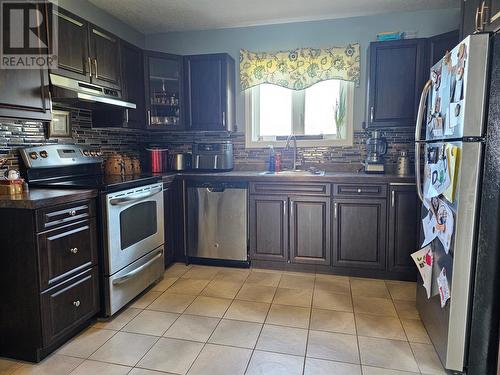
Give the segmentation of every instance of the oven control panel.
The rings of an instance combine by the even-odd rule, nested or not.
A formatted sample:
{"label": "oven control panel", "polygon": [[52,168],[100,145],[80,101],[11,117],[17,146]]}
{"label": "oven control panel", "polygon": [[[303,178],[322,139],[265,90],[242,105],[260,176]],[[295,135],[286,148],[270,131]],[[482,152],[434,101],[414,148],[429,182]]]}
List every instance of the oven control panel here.
{"label": "oven control panel", "polygon": [[86,146],[74,145],[58,145],[47,145],[25,148],[20,150],[20,154],[27,168],[44,168],[72,165],[102,163],[102,154],[100,150]]}

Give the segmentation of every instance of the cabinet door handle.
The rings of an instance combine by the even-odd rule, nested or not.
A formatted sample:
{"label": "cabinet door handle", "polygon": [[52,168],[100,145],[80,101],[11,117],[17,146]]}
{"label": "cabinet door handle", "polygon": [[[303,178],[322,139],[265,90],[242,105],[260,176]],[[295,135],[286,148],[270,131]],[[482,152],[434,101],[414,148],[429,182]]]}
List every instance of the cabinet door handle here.
{"label": "cabinet door handle", "polygon": [[478,32],[479,30],[479,7],[477,7],[475,17],[475,27],[474,32]]}
{"label": "cabinet door handle", "polygon": [[283,200],[283,216],[286,217],[286,212],[287,200]]}
{"label": "cabinet door handle", "polygon": [[148,125],[151,125],[151,110],[148,110],[147,113],[148,121]]}
{"label": "cabinet door handle", "polygon": [[294,216],[293,215],[294,207],[294,201],[292,200],[290,200],[290,217]]}
{"label": "cabinet door handle", "polygon": [[395,205],[395,192],[396,191],[392,190],[391,195],[391,206],[394,207]]}
{"label": "cabinet door handle", "polygon": [[72,248],[69,250],[72,254],[77,254],[78,252],[78,248],[76,247]]}
{"label": "cabinet door handle", "polygon": [[224,110],[222,113],[222,125],[225,129],[226,125],[226,113]]}
{"label": "cabinet door handle", "polygon": [[96,58],[93,59],[94,65],[94,74],[95,78],[98,78],[98,63]]}
{"label": "cabinet door handle", "polygon": [[92,76],[92,68],[91,59],[89,55],[87,59],[88,65],[88,74],[91,79]]}
{"label": "cabinet door handle", "polygon": [[373,123],[374,119],[374,108],[372,105],[370,108],[370,122]]}
{"label": "cabinet door handle", "polygon": [[334,203],[334,219],[337,219],[338,209],[338,203]]}
{"label": "cabinet door handle", "polygon": [[73,305],[78,308],[81,304],[82,303],[78,300],[74,300],[76,301],[73,301]]}
{"label": "cabinet door handle", "polygon": [[76,215],[76,210],[72,210],[70,211],[69,212],[69,216],[71,216],[72,217]]}
{"label": "cabinet door handle", "polygon": [[485,1],[483,1],[481,6],[480,23],[480,30],[482,31],[484,30],[484,26],[487,25],[487,12],[489,11],[489,7],[486,5]]}

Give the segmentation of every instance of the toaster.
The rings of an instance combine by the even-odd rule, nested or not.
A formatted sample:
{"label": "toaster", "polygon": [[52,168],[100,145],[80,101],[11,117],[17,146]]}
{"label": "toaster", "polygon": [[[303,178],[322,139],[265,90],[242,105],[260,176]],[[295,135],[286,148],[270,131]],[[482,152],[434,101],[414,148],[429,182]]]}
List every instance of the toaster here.
{"label": "toaster", "polygon": [[212,142],[208,143],[202,142],[193,144],[192,149],[192,168],[196,170],[213,171],[229,171],[233,169],[233,144],[229,141],[224,141],[222,142]]}

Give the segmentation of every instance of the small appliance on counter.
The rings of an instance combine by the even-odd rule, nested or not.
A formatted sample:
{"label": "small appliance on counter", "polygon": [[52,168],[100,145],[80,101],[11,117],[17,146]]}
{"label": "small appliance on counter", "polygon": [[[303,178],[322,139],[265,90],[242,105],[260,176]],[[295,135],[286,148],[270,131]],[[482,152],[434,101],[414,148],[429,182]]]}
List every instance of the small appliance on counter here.
{"label": "small appliance on counter", "polygon": [[146,151],[148,154],[147,158],[149,170],[153,173],[160,173],[168,171],[168,166],[169,154],[168,149],[165,148],[153,147],[150,148],[146,148]]}
{"label": "small appliance on counter", "polygon": [[384,156],[387,152],[387,143],[385,138],[381,136],[381,132],[377,130],[372,132],[372,136],[368,139],[366,143],[367,151],[367,157],[364,163],[365,169],[365,173],[376,173],[381,174],[385,173],[385,163]]}
{"label": "small appliance on counter", "polygon": [[212,171],[229,171],[233,169],[233,144],[229,141],[221,141],[223,142],[201,143],[194,143],[192,148],[193,154],[193,169],[197,170]]}
{"label": "small appliance on counter", "polygon": [[410,169],[410,159],[408,153],[409,152],[405,150],[401,150],[397,160],[397,174],[400,176],[407,176],[411,174]]}
{"label": "small appliance on counter", "polygon": [[181,171],[190,170],[192,166],[192,154],[187,152],[182,152],[184,153],[177,153],[169,155],[169,170],[177,171]]}

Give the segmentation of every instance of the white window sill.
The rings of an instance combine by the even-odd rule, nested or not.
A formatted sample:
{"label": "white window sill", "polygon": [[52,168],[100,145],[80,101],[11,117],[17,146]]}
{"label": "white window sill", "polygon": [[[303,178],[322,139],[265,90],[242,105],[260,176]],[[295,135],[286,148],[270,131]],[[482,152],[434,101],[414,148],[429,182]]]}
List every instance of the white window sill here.
{"label": "white window sill", "polygon": [[[313,140],[297,140],[297,148],[306,147],[346,147],[353,146],[353,142],[352,135],[350,138],[349,135],[347,139],[335,139]],[[286,141],[280,141],[262,140],[256,141],[252,140],[245,136],[245,148],[265,148],[271,145],[277,148],[284,148],[286,145]],[[293,139],[290,144],[293,145]]]}

